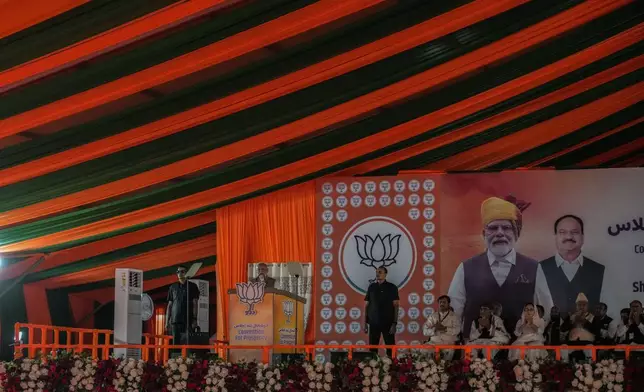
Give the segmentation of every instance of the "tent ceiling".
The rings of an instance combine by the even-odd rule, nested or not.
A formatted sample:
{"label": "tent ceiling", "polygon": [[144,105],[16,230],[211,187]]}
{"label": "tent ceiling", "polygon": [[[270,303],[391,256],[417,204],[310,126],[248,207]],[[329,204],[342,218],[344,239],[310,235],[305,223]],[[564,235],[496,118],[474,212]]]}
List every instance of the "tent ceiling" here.
{"label": "tent ceiling", "polygon": [[[326,175],[380,175],[415,169],[458,170],[499,170],[526,167],[574,168],[644,165],[642,86],[643,42],[642,10],[634,0],[492,0],[447,2],[368,0],[156,1],[152,2],[55,0],[36,12],[26,10],[0,33],[0,250],[8,265],[0,273],[2,281],[26,274],[24,284],[79,293],[95,299],[104,298],[112,267],[141,265],[157,283],[166,281],[175,264],[203,260],[211,267],[216,258],[214,208]],[[34,266],[40,252],[49,253],[44,262]]]}

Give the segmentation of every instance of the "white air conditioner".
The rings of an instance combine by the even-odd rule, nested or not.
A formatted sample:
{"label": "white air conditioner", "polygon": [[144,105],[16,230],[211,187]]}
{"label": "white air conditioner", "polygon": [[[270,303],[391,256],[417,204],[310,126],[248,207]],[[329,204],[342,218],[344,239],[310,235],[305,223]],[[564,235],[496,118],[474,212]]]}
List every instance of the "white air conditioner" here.
{"label": "white air conditioner", "polygon": [[198,302],[197,315],[197,324],[201,332],[209,332],[209,282],[205,280],[194,279],[189,281],[194,283],[198,286],[200,294]]}
{"label": "white air conditioner", "polygon": [[[115,269],[115,276],[114,337],[114,345],[125,344],[141,344],[142,332],[141,301],[143,290],[143,271],[132,269]],[[114,350],[114,357],[141,359],[141,349],[130,349],[118,348]]]}

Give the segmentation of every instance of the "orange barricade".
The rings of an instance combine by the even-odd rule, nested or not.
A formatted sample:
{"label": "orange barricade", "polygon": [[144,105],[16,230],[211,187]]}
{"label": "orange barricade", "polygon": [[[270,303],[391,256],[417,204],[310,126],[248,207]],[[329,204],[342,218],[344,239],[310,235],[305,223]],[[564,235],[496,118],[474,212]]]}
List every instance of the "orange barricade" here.
{"label": "orange barricade", "polygon": [[[524,358],[526,351],[533,350],[546,350],[555,352],[555,359],[560,360],[562,351],[575,351],[582,350],[591,352],[591,358],[594,362],[597,358],[597,351],[606,350],[623,351],[627,360],[630,355],[631,351],[644,351],[644,345],[588,346],[524,346],[514,345],[498,346],[476,345],[391,345],[321,345],[315,344],[293,345],[251,346],[232,345],[222,341],[215,341],[209,345],[170,345],[171,336],[163,335],[144,334],[144,344],[116,345],[110,343],[110,337],[114,331],[93,329],[73,328],[17,323],[15,327],[16,340],[14,357],[19,358],[23,356],[23,350],[27,351],[28,357],[33,358],[40,354],[50,353],[55,356],[57,350],[63,349],[73,352],[90,352],[93,358],[108,359],[111,349],[120,348],[142,349],[142,359],[146,361],[156,361],[165,363],[169,358],[169,350],[181,350],[181,354],[184,358],[190,350],[201,350],[208,349],[225,359],[231,350],[262,350],[262,362],[269,363],[271,350],[278,348],[304,351],[306,358],[312,361],[316,349],[346,351],[348,358],[352,359],[354,352],[372,349],[392,349],[392,354],[394,358],[400,350],[433,350],[438,360],[441,350],[462,350],[465,354],[465,358],[469,359],[473,349],[482,350],[487,358],[491,360],[492,350],[520,350],[520,358]],[[66,333],[68,341],[78,337],[78,344],[69,343],[60,344],[60,333]],[[22,329],[27,331],[28,343],[19,342],[19,335]],[[49,332],[53,332],[53,341],[49,343]],[[104,343],[99,343],[99,338],[102,334],[105,338]],[[91,337],[91,343],[86,343],[84,337]],[[35,333],[40,330],[40,335]]]}
{"label": "orange barricade", "polygon": [[[110,330],[65,327],[20,323],[15,323],[14,358],[22,357],[25,349],[29,358],[33,358],[38,355],[49,354],[55,357],[58,350],[65,350],[78,353],[88,351],[93,358],[109,359],[110,349],[122,347],[109,344],[114,331]],[[172,337],[167,335],[147,334],[143,334],[144,342],[142,349],[142,359],[167,362],[169,355],[168,350],[164,348],[168,346]],[[104,343],[99,343],[102,337]],[[22,343],[26,339],[28,343]]]}

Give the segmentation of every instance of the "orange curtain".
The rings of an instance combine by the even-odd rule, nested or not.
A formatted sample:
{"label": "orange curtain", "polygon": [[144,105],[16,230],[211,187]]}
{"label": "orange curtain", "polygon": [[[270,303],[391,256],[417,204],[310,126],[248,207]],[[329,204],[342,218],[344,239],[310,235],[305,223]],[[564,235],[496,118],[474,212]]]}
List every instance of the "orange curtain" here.
{"label": "orange curtain", "polygon": [[[217,240],[218,258],[216,266],[218,297],[217,316],[217,339],[228,340],[227,295],[228,290],[234,288],[236,283],[247,280],[247,267],[249,263],[262,261],[269,262],[285,262],[289,261],[314,262],[315,220],[315,190],[313,181],[223,208],[217,210]],[[313,329],[307,328],[306,341],[312,340]],[[308,325],[314,325],[314,317]]]}

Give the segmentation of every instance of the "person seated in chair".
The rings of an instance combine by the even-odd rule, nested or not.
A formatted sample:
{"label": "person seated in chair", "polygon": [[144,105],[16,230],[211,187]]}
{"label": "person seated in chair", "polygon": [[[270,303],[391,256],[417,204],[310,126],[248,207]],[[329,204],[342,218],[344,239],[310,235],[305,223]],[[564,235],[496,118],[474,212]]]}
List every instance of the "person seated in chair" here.
{"label": "person seated in chair", "polygon": [[[425,323],[423,329],[424,335],[429,337],[428,344],[435,345],[455,345],[460,331],[460,321],[450,308],[450,298],[445,295],[439,297],[438,301],[439,307],[439,311],[431,314]],[[453,358],[454,349],[441,350],[445,359],[450,360]]]}
{"label": "person seated in chair", "polygon": [[[480,313],[479,317],[473,321],[470,330],[470,339],[467,345],[505,345],[509,343],[510,337],[505,327],[502,319],[492,313],[493,306],[486,304],[481,306],[480,307]],[[481,350],[477,349],[472,349],[472,357],[475,358],[479,356]],[[491,350],[491,356],[494,357],[498,350]]]}
{"label": "person seated in chair", "polygon": [[624,344],[626,336],[626,332],[628,329],[630,322],[630,308],[623,308],[620,312],[620,321],[617,326],[616,335],[616,344]]}
{"label": "person seated in chair", "polygon": [[[514,334],[517,338],[513,345],[526,346],[528,345],[539,346],[544,344],[544,335],[545,323],[536,310],[534,304],[530,303],[525,305],[521,318],[517,323]],[[534,350],[524,350],[524,358],[531,361],[546,357],[548,353],[544,350]],[[511,350],[509,356],[509,360],[513,361],[521,359],[520,354],[520,350]]]}
{"label": "person seated in chair", "polygon": [[635,300],[630,303],[630,311],[627,326],[622,331],[621,341],[625,344],[629,344],[644,345],[644,316],[641,301]]}
{"label": "person seated in chair", "polygon": [[[595,317],[588,309],[588,299],[584,293],[579,293],[576,302],[576,312],[570,316],[571,328],[569,335],[567,344],[570,346],[586,346],[593,345],[596,337],[600,332],[600,326],[596,321]],[[586,350],[584,351],[576,351],[572,353],[576,358],[582,360],[590,356],[590,351]],[[562,356],[567,357],[568,355],[567,351],[562,353]]]}

